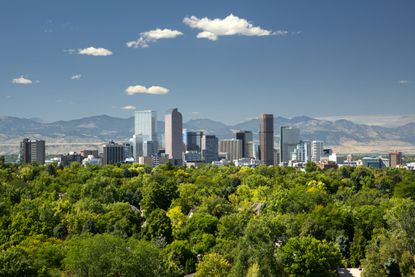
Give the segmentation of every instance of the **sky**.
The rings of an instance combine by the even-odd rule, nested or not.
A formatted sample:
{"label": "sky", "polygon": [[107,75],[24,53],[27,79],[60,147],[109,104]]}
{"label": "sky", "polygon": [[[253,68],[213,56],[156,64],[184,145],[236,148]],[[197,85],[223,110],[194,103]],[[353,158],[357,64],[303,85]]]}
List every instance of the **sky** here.
{"label": "sky", "polygon": [[196,0],[165,1],[109,0],[1,0],[0,5],[0,116],[12,116],[41,119],[46,121],[67,120],[102,114],[119,117],[131,117],[134,110],[152,109],[157,111],[160,120],[168,109],[177,107],[185,119],[208,118],[226,123],[235,123],[259,116],[263,112],[288,117],[305,115],[315,117],[394,115],[398,116],[415,114],[415,1],[362,0],[289,0],[250,1]]}

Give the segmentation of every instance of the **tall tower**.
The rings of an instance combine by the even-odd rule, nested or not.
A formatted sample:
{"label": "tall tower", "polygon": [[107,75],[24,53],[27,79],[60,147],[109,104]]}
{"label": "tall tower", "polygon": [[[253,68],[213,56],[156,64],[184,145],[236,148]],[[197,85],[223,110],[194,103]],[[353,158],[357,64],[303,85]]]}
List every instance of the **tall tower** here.
{"label": "tall tower", "polygon": [[301,143],[300,142],[300,131],[298,128],[294,128],[286,126],[282,126],[281,128],[280,139],[280,162],[283,163],[287,163],[291,160],[291,156],[292,152],[296,149],[297,144]]}
{"label": "tall tower", "polygon": [[156,127],[157,115],[155,111],[147,110],[141,111],[135,111],[134,132],[133,140],[134,148],[134,157],[137,161],[139,156],[151,156],[157,154],[158,148],[158,143],[157,138]]}
{"label": "tall tower", "polygon": [[259,134],[260,140],[260,159],[263,164],[268,165],[274,165],[274,131],[273,118],[273,114],[260,114],[260,130]]}
{"label": "tall tower", "polygon": [[253,141],[253,136],[251,131],[240,131],[236,133],[236,139],[238,139],[242,141],[242,157],[246,158],[250,158],[251,155],[248,150],[248,144]]}
{"label": "tall tower", "polygon": [[175,164],[179,164],[182,159],[182,154],[184,151],[184,146],[182,136],[183,123],[182,114],[178,112],[177,107],[168,111],[165,115],[165,152],[169,158],[173,160]]}
{"label": "tall tower", "polygon": [[45,141],[43,140],[30,140],[26,138],[20,143],[20,162],[23,163],[27,163],[36,162],[40,164],[44,164],[45,162]]}

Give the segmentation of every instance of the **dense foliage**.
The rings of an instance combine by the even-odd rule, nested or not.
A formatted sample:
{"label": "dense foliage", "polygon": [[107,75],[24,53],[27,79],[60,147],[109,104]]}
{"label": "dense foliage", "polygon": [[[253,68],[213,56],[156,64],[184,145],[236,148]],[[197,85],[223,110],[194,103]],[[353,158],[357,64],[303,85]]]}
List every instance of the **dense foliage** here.
{"label": "dense foliage", "polygon": [[363,167],[353,168],[346,167],[322,172],[312,165],[308,165],[305,172],[287,167],[264,167],[251,168],[230,166],[220,167],[206,166],[196,169],[187,169],[163,165],[153,169],[135,164],[84,167],[76,163],[64,168],[53,165],[0,165],[0,276],[180,276],[196,272],[196,276],[333,276],[338,266],[362,267],[364,276],[414,276],[415,230],[415,172],[397,169],[375,170]]}

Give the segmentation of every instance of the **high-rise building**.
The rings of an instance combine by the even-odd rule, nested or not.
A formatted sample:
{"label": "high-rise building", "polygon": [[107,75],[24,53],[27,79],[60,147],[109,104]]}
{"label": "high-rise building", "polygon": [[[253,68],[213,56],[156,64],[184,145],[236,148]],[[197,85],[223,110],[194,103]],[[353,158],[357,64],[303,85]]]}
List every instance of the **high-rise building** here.
{"label": "high-rise building", "polygon": [[104,145],[103,148],[103,165],[110,164],[124,162],[125,159],[124,154],[124,145],[122,145],[118,144],[113,141],[108,142],[110,143]]}
{"label": "high-rise building", "polygon": [[263,164],[268,165],[274,165],[274,123],[272,114],[260,114],[260,129],[259,133],[260,145],[260,159]]}
{"label": "high-rise building", "polygon": [[300,141],[300,143],[298,143],[296,147],[291,154],[291,160],[301,162],[307,162],[311,160],[311,142],[309,141]]}
{"label": "high-rise building", "polygon": [[259,155],[259,147],[258,143],[251,141],[247,143],[246,148],[248,154],[248,158],[259,160],[260,160]]}
{"label": "high-rise building", "polygon": [[395,167],[402,165],[402,152],[393,152],[389,153],[389,167],[393,168],[397,168]]}
{"label": "high-rise building", "polygon": [[238,139],[242,141],[242,156],[245,158],[250,158],[249,148],[248,144],[253,141],[253,136],[251,131],[240,131],[236,133],[236,139]]}
{"label": "high-rise building", "polygon": [[183,122],[181,113],[175,108],[168,111],[165,116],[165,152],[169,159],[173,160],[173,164],[180,164],[182,159],[182,154],[184,151],[184,146],[182,136]]}
{"label": "high-rise building", "polygon": [[291,159],[291,155],[294,151],[296,148],[300,141],[300,131],[299,129],[286,126],[282,126],[281,128],[280,139],[280,162],[283,163],[288,163]]}
{"label": "high-rise building", "polygon": [[220,140],[219,141],[219,153],[227,153],[228,160],[232,160],[230,161],[241,159],[242,157],[242,140],[236,139],[222,139]]}
{"label": "high-rise building", "polygon": [[323,142],[321,141],[312,141],[311,144],[311,160],[314,162],[320,162],[321,158],[323,155]]}
{"label": "high-rise building", "polygon": [[133,139],[134,157],[137,161],[139,156],[144,155],[144,151],[143,147],[147,146],[147,150],[150,144],[151,147],[150,151],[145,152],[146,156],[156,155],[158,150],[158,144],[156,128],[157,120],[157,115],[155,111],[147,110],[141,111],[135,111],[134,134]]}
{"label": "high-rise building", "polygon": [[35,162],[40,164],[44,164],[45,162],[45,141],[43,140],[30,140],[26,138],[20,143],[20,162],[23,163],[30,163]]}
{"label": "high-rise building", "polygon": [[196,151],[200,152],[201,150],[201,142],[203,134],[203,132],[199,131],[192,131],[186,133],[186,150],[189,151]]}
{"label": "high-rise building", "polygon": [[63,155],[61,155],[60,165],[64,167],[69,165],[74,162],[77,162],[82,163],[83,158],[84,159],[82,155],[75,152],[73,152]]}
{"label": "high-rise building", "polygon": [[202,136],[201,147],[201,155],[202,161],[207,162],[205,163],[210,163],[218,160],[218,138],[214,135],[204,135]]}

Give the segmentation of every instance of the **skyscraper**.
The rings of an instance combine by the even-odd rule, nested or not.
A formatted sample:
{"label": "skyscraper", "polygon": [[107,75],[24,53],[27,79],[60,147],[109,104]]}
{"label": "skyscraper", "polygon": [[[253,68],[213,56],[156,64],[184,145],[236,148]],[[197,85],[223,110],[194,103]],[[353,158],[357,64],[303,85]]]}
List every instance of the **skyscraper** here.
{"label": "skyscraper", "polygon": [[299,129],[286,126],[282,126],[281,128],[280,141],[280,162],[284,163],[288,163],[291,159],[291,155],[294,151],[299,143],[300,143],[300,131]]}
{"label": "skyscraper", "polygon": [[402,152],[393,152],[389,153],[389,167],[393,168],[397,168],[395,167],[402,165]]}
{"label": "skyscraper", "polygon": [[238,139],[242,141],[242,157],[246,158],[250,158],[251,155],[250,155],[248,147],[248,143],[252,141],[253,140],[253,136],[251,131],[240,131],[236,133],[236,139]]}
{"label": "skyscraper", "polygon": [[[156,129],[157,115],[155,111],[147,110],[141,111],[135,111],[134,134],[133,138],[134,154],[134,158],[138,161],[138,157],[144,154],[147,156],[149,156],[157,154],[158,148],[157,134]],[[144,144],[146,147],[145,151],[143,150]],[[150,151],[147,150],[150,148]]]}
{"label": "skyscraper", "polygon": [[205,163],[210,163],[218,160],[218,138],[214,135],[204,135],[202,136],[201,147],[201,155],[202,161],[207,162]]}
{"label": "skyscraper", "polygon": [[182,137],[183,122],[181,113],[175,108],[168,111],[165,116],[165,152],[169,158],[173,160],[174,164],[180,164],[182,158],[182,154],[184,151],[184,145]]}
{"label": "skyscraper", "polygon": [[23,163],[27,163],[36,162],[40,164],[44,164],[45,162],[45,141],[43,140],[30,140],[26,138],[20,143],[20,162]]}
{"label": "skyscraper", "polygon": [[203,134],[203,132],[199,131],[193,131],[191,132],[187,132],[186,135],[186,142],[187,142],[186,146],[186,150],[189,151],[196,151],[200,152],[201,150],[201,142]]}
{"label": "skyscraper", "polygon": [[260,129],[259,133],[260,141],[260,159],[263,164],[268,165],[274,165],[274,129],[273,114],[260,114]]}

